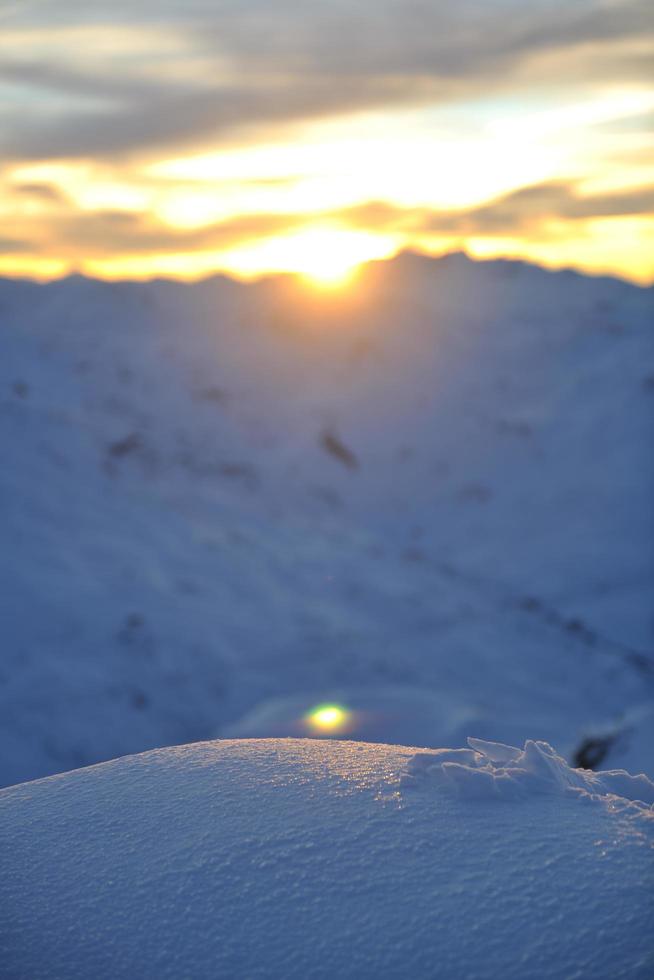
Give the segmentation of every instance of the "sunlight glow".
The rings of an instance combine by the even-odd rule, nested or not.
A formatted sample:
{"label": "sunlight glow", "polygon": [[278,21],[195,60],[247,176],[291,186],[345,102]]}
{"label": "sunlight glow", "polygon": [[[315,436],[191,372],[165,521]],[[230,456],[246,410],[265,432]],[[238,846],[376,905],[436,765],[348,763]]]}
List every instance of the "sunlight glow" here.
{"label": "sunlight glow", "polygon": [[[474,4],[474,31],[466,4],[440,4],[417,20],[396,4],[374,44],[368,31],[380,20],[373,3],[350,17],[346,3],[338,16],[321,4],[305,4],[300,27],[291,4],[232,3],[223,15],[203,3],[189,4],[182,23],[170,4],[139,4],[140,15],[118,0],[110,18],[97,18],[96,4],[8,0],[0,6],[1,48],[10,70],[0,73],[4,160],[0,173],[0,275],[52,276],[74,271],[109,279],[171,276],[191,281],[219,272],[247,280],[283,273],[303,277],[302,287],[338,304],[359,265],[389,258],[403,250],[509,256],[649,283],[654,276],[652,182],[654,92],[649,34],[615,10],[629,0],[594,0],[603,10],[578,21],[569,44],[547,26],[544,4],[520,4],[521,28],[509,45],[492,4]],[[360,59],[336,50],[331,31],[338,22],[363,46]],[[434,32],[434,59],[427,58],[422,24],[442,27]],[[207,41],[219,29],[220,45]]]}
{"label": "sunlight glow", "polygon": [[226,257],[226,265],[228,269],[246,277],[266,270],[299,274],[317,286],[334,287],[346,283],[358,266],[365,262],[388,257],[398,250],[401,244],[395,237],[326,226],[302,230],[283,237],[269,238],[245,248],[231,251]]}
{"label": "sunlight glow", "polygon": [[305,721],[308,727],[316,733],[328,734],[342,732],[344,731],[350,718],[350,713],[344,708],[335,704],[326,704],[318,706],[310,711],[305,717]]}

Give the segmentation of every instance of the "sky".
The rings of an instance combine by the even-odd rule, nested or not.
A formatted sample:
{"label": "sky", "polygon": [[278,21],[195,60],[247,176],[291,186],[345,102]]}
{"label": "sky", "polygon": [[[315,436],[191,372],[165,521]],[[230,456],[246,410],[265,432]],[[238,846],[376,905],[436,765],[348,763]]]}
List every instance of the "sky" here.
{"label": "sky", "polygon": [[644,284],[654,281],[654,5],[648,0],[254,0],[4,0],[0,7],[0,274],[50,278],[76,271],[108,278],[199,277],[222,270],[247,278],[278,271],[300,272],[326,283],[341,281],[357,263],[411,249],[436,254],[463,249],[473,256],[507,256],[625,277]]}

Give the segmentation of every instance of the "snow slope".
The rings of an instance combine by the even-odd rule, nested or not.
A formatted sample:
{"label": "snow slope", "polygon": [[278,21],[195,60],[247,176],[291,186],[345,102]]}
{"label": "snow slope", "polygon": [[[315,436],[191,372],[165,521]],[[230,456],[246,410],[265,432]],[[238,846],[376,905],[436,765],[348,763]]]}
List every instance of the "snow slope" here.
{"label": "snow slope", "polygon": [[469,749],[430,751],[358,743],[303,740],[214,741],[151,752],[0,791],[1,907],[0,956],[6,980],[97,980],[240,977],[529,978],[595,977],[599,980],[651,977],[654,964],[654,784],[644,777],[570,770],[547,744],[528,742],[523,750],[473,741]]}
{"label": "snow slope", "polygon": [[245,286],[220,277],[192,285],[162,281],[108,284],[75,277],[46,285],[0,280],[0,518],[4,560],[0,565],[0,611],[4,644],[0,664],[0,785],[22,781],[147,748],[225,734],[271,735],[266,719],[275,718],[274,734],[294,734],[305,706],[338,696],[376,725],[352,730],[352,737],[455,747],[465,735],[519,742],[530,736],[551,741],[571,760],[589,740],[598,741],[608,762],[651,772],[653,519],[653,293],[619,281],[548,272],[519,263],[475,263],[458,254],[438,261],[407,255],[365,268],[356,287],[342,294],[317,294],[283,277]]}

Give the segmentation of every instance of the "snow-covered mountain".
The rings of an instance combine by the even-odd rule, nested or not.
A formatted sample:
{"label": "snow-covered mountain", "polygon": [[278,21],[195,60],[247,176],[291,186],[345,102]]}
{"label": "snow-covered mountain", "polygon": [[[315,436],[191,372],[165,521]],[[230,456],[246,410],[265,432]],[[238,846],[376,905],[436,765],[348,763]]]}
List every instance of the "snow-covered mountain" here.
{"label": "snow-covered mountain", "polygon": [[527,742],[523,750],[471,740],[470,748],[436,751],[357,743],[289,740],[221,741],[157,750],[0,791],[0,850],[2,854],[0,948],[3,977],[36,980],[212,980],[216,977],[289,978],[462,978],[559,980],[564,977],[647,980],[652,974],[651,888],[654,865],[654,784],[644,776],[572,770],[544,743]]}
{"label": "snow-covered mountain", "polygon": [[652,772],[654,519],[654,291],[611,279],[596,279],[509,262],[474,263],[459,253],[436,260],[408,254],[366,267],[347,291],[323,294],[282,276],[246,286],[219,276],[193,285],[164,281],[113,284],[74,277],[45,285],[0,280],[0,515],[4,558],[0,572],[0,614],[4,638],[0,672],[0,784],[10,784],[160,745],[232,734],[299,734],[310,705],[334,699],[352,708],[351,737],[454,747],[467,735],[520,743],[527,737],[550,740],[570,761],[611,764]]}

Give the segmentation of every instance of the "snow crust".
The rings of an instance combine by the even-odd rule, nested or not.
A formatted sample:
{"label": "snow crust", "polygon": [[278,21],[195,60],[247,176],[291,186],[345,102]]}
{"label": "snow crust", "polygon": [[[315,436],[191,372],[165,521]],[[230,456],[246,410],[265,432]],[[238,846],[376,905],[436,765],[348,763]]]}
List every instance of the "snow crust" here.
{"label": "snow crust", "polygon": [[654,783],[644,774],[633,776],[623,770],[596,772],[582,769],[573,769],[545,742],[526,741],[523,749],[470,737],[467,741],[471,749],[443,750],[432,756],[428,754],[417,755],[408,766],[408,774],[403,780],[403,786],[411,785],[417,774],[427,774],[456,789],[461,796],[468,798],[517,800],[532,794],[576,795],[596,800],[614,796],[649,806],[654,805]]}
{"label": "snow crust", "polygon": [[467,749],[437,751],[348,742],[291,739],[218,741],[153,751],[0,791],[0,907],[0,953],[4,978],[39,980],[230,978],[434,977],[461,978],[647,978],[654,963],[652,888],[654,881],[654,784],[621,772],[591,774],[570,769],[549,745],[527,741],[523,749],[471,739]]}

